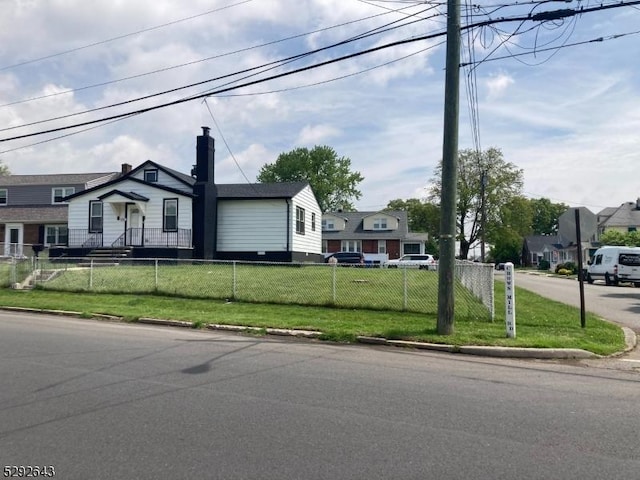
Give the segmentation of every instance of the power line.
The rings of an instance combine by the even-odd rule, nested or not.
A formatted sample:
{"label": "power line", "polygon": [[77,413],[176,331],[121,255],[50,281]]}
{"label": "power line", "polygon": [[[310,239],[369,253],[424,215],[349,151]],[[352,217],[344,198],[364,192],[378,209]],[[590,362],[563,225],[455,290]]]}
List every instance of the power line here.
{"label": "power line", "polygon": [[85,49],[108,43],[162,28],[211,14],[240,5],[252,2],[254,0],[244,0],[237,3],[225,6],[205,12],[155,26],[96,42],[90,44],[60,52],[6,66],[0,67],[0,71],[3,71],[30,64],[75,52]]}

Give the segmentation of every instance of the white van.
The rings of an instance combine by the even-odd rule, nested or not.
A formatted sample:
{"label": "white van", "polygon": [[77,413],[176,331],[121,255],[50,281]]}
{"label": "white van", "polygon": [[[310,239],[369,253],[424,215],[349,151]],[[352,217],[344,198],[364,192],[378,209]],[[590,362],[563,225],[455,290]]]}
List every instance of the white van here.
{"label": "white van", "polygon": [[640,287],[640,247],[605,246],[599,248],[588,263],[587,276],[588,283],[591,284],[597,280],[603,280],[606,285],[618,285],[619,282],[632,282],[636,287]]}

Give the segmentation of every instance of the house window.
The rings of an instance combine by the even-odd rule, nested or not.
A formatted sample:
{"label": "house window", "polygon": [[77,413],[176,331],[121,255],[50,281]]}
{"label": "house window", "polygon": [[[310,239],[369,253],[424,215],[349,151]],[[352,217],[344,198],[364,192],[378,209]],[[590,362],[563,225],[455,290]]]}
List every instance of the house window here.
{"label": "house window", "polygon": [[407,243],[403,244],[403,254],[420,254],[420,244],[418,243]]}
{"label": "house window", "polygon": [[373,228],[375,230],[385,230],[388,228],[387,225],[387,219],[385,218],[376,218],[374,219]]}
{"label": "house window", "polygon": [[101,233],[103,229],[103,206],[102,202],[98,201],[90,201],[89,208],[90,211],[89,216],[89,233]]}
{"label": "house window", "polygon": [[305,211],[304,209],[300,207],[296,207],[296,233],[303,235],[305,234]]}
{"label": "house window", "polygon": [[354,252],[361,252],[362,250],[361,246],[361,242],[356,240],[342,240],[341,245],[341,251]]}
{"label": "house window", "polygon": [[163,231],[178,231],[178,199],[164,199],[163,216]]}
{"label": "house window", "polygon": [[65,226],[45,226],[45,241],[46,245],[66,245],[68,237],[68,228]]}
{"label": "house window", "polygon": [[330,219],[323,219],[322,222],[322,230],[335,230],[335,224],[334,220]]}
{"label": "house window", "polygon": [[0,189],[0,205],[7,205],[8,201],[8,193],[7,189]]}
{"label": "house window", "polygon": [[71,195],[75,193],[75,187],[56,187],[52,189],[52,204],[61,203],[63,198],[67,196]]}
{"label": "house window", "polygon": [[387,253],[386,244],[386,240],[378,240],[378,254],[385,254]]}
{"label": "house window", "polygon": [[314,213],[312,213],[311,220],[311,230],[314,231],[316,230],[316,214]]}
{"label": "house window", "polygon": [[151,170],[144,170],[144,179],[145,181],[150,183],[154,183],[158,182],[158,171],[157,169],[153,169]]}
{"label": "house window", "polygon": [[637,231],[637,227],[635,226],[629,226],[628,228],[628,232],[635,232]]}

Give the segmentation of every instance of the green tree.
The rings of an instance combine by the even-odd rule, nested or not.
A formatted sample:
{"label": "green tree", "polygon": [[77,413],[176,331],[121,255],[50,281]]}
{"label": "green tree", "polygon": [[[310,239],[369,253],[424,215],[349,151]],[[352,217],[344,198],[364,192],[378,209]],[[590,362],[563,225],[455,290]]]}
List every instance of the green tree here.
{"label": "green tree", "polygon": [[[483,223],[485,231],[485,239],[495,237],[494,232],[500,224],[500,213],[503,206],[516,196],[521,194],[523,183],[523,172],[512,163],[505,161],[501,150],[493,147],[481,152],[470,149],[461,150],[458,155],[457,204],[457,225],[458,239],[460,243],[460,257],[466,259],[471,245],[481,239]],[[436,169],[429,189],[430,201],[439,202],[442,190],[442,160]],[[486,215],[483,219],[483,209]]]}
{"label": "green tree", "polygon": [[487,238],[493,246],[490,252],[490,256],[494,262],[512,262],[516,265],[520,265],[521,261],[522,249],[524,237],[531,234],[532,230],[531,226],[534,209],[531,201],[521,196],[515,196],[503,205],[499,213],[499,222],[491,230],[491,235]]}
{"label": "green tree", "polygon": [[6,165],[0,164],[0,176],[6,176],[10,175],[10,171],[9,169]]}
{"label": "green tree", "polygon": [[261,183],[278,182],[307,181],[311,185],[322,211],[326,212],[341,209],[347,211],[355,209],[351,200],[356,200],[361,197],[361,193],[357,188],[358,184],[364,179],[360,173],[351,171],[351,160],[346,157],[339,157],[333,148],[327,146],[316,146],[312,149],[300,148],[280,154],[275,163],[265,164],[258,174],[257,181]]}
{"label": "green tree", "polygon": [[434,203],[424,202],[419,199],[413,198],[405,200],[399,199],[391,200],[387,205],[386,210],[393,210],[406,211],[408,219],[410,232],[425,232],[429,234],[429,240],[426,245],[427,252],[438,252],[438,247],[437,240],[439,236],[440,220],[440,207]]}
{"label": "green tree", "polygon": [[556,235],[558,232],[558,221],[560,216],[569,209],[569,206],[563,203],[552,203],[548,198],[541,198],[539,199],[532,199],[530,200],[533,210],[533,218],[532,222],[533,234],[538,235]]}
{"label": "green tree", "polygon": [[601,234],[599,240],[602,245],[623,246],[640,246],[640,232],[624,232],[617,230],[608,230]]}

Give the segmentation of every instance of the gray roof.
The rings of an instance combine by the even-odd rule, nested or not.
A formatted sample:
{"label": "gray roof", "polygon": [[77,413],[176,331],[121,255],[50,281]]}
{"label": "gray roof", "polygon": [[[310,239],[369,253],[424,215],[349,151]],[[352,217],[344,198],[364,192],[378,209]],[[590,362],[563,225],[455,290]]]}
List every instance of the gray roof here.
{"label": "gray roof", "polygon": [[[346,220],[346,225],[344,230],[336,231],[329,231],[323,230],[322,235],[323,240],[398,240],[428,241],[428,234],[424,233],[413,233],[408,231],[408,219],[406,211],[368,211],[366,212],[326,212],[326,214],[335,216]],[[379,213],[393,216],[399,219],[399,226],[397,230],[363,230],[363,218]]]}
{"label": "gray roof", "polygon": [[16,175],[0,176],[0,186],[45,185],[53,185],[57,186],[64,185],[74,185],[91,183],[98,179],[107,181],[119,174],[112,172],[105,173],[91,173],[69,174],[28,175]]}
{"label": "gray roof", "polygon": [[619,227],[640,226],[640,211],[637,207],[636,202],[627,202],[614,209],[610,208],[605,209],[598,213],[599,221],[600,219],[599,225],[602,227]]}
{"label": "gray roof", "polygon": [[562,239],[557,235],[534,235],[525,237],[524,241],[527,247],[528,251],[536,253],[542,252],[546,246],[550,246],[554,248],[562,248]]}
{"label": "gray roof", "polygon": [[280,183],[255,183],[251,184],[247,183],[239,184],[217,184],[218,198],[227,199],[244,199],[267,198],[292,198],[303,190],[309,184],[306,182],[284,182]]}
{"label": "gray roof", "polygon": [[68,219],[68,209],[67,205],[52,205],[48,206],[36,205],[38,206],[4,207],[0,207],[0,216],[3,223],[10,223],[14,222],[23,223],[67,223]]}

